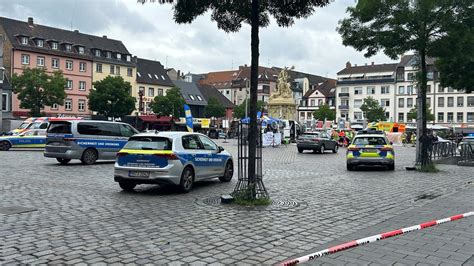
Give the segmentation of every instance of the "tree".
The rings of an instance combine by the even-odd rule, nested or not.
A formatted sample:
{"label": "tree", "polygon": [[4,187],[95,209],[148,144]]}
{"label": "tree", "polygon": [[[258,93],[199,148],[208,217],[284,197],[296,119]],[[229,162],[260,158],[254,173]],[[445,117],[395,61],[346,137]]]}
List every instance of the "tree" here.
{"label": "tree", "polygon": [[[235,106],[233,113],[233,117],[236,118],[245,118],[246,108],[246,106],[248,109],[249,101],[247,98],[247,106],[246,105],[245,101],[239,105]],[[257,104],[257,112],[262,110],[265,104],[266,103],[262,101],[258,101]],[[247,113],[248,115],[248,112]]]}
{"label": "tree", "polygon": [[[256,158],[257,136],[258,131],[257,124],[257,100],[258,78],[259,54],[259,27],[264,27],[269,25],[271,15],[279,26],[288,27],[292,25],[296,19],[309,17],[315,10],[315,8],[325,6],[329,4],[330,0],[309,0],[291,1],[291,3],[285,0],[249,0],[245,1],[197,0],[150,0],[151,2],[170,3],[174,3],[174,18],[177,23],[190,23],[199,16],[206,13],[208,10],[212,12],[211,19],[217,22],[217,27],[227,32],[238,32],[244,23],[250,24],[251,28],[251,64],[250,87],[250,101],[249,107],[250,121],[248,137],[249,141],[248,148],[248,187],[253,189],[252,195],[252,199],[255,199],[256,191]],[[143,3],[147,0],[139,0]]]}
{"label": "tree", "polygon": [[336,111],[331,109],[329,105],[325,104],[324,104],[318,108],[318,109],[314,111],[313,116],[315,119],[333,121],[336,119]]}
{"label": "tree", "polygon": [[426,107],[427,73],[426,58],[433,55],[434,49],[437,43],[453,34],[449,29],[460,20],[453,19],[458,14],[463,13],[463,9],[472,4],[466,0],[441,0],[437,1],[429,0],[359,0],[355,7],[348,7],[349,17],[339,22],[338,30],[342,37],[344,46],[352,46],[359,51],[365,50],[365,56],[369,57],[382,50],[388,56],[393,59],[408,51],[415,51],[417,58],[416,65],[418,69],[417,84],[419,93],[417,101],[422,111],[418,115],[417,134],[421,141],[417,142],[417,162],[423,166],[431,164],[428,155],[428,146],[430,142],[427,135],[426,122]]}
{"label": "tree", "polygon": [[132,113],[135,109],[135,105],[136,99],[130,95],[131,88],[131,84],[125,81],[122,77],[118,76],[116,77],[108,76],[101,81],[97,81],[93,83],[95,89],[91,90],[89,96],[89,109],[96,112],[100,115],[113,118],[126,116]]}
{"label": "tree", "polygon": [[164,116],[168,116],[172,115],[175,117],[179,117],[184,115],[184,105],[186,103],[182,96],[180,92],[180,88],[176,87],[173,87],[166,92],[166,96],[156,96],[151,104],[151,107],[154,113],[160,115]]}
{"label": "tree", "polygon": [[225,117],[225,108],[222,104],[218,99],[214,97],[210,97],[207,102],[209,102],[208,103],[205,109],[205,115],[207,118],[214,117]]}
{"label": "tree", "polygon": [[385,110],[384,108],[380,106],[379,102],[373,98],[369,96],[370,97],[364,98],[363,103],[360,108],[363,111],[364,115],[368,122],[371,122],[386,121]]}
{"label": "tree", "polygon": [[[414,120],[417,118],[417,114],[418,110],[416,105],[408,112],[407,117],[408,120]],[[429,121],[433,121],[435,120],[435,116],[432,113],[431,109],[427,106],[426,105],[427,110],[426,111],[427,117],[426,115],[426,120]]]}
{"label": "tree", "polygon": [[13,74],[11,81],[11,85],[14,93],[16,93],[18,98],[20,101],[20,108],[29,109],[31,116],[41,116],[41,111],[46,106],[51,106],[55,104],[62,105],[66,96],[65,89],[67,82],[61,71],[54,71],[52,75],[48,75],[45,68],[24,68],[22,75]]}

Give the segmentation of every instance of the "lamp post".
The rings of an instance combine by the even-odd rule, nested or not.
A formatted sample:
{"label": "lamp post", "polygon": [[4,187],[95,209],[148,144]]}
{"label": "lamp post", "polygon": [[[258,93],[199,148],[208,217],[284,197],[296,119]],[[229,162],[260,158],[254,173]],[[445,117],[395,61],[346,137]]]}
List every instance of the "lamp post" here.
{"label": "lamp post", "polygon": [[138,92],[139,98],[139,115],[141,115],[144,110],[143,105],[144,88],[140,87]]}
{"label": "lamp post", "polygon": [[[0,96],[3,97],[3,90],[4,72],[5,68],[3,66],[1,67],[0,68]],[[2,134],[3,130],[3,116],[2,111],[4,107],[3,106],[3,98],[1,98],[0,101],[0,134]],[[6,106],[5,109],[7,109]],[[2,63],[1,61],[0,63]]]}

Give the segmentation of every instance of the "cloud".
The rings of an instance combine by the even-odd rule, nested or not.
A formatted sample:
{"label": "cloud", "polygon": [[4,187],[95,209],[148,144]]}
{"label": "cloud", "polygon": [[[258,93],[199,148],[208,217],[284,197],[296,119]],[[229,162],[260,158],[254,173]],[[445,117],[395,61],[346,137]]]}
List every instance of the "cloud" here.
{"label": "cloud", "polygon": [[[211,21],[209,12],[197,18],[190,24],[179,25],[174,22],[172,6],[148,3],[143,5],[134,0],[17,0],[12,3],[3,4],[0,8],[0,15],[25,21],[28,16],[33,16],[37,23],[68,29],[79,29],[80,31],[100,36],[105,35],[122,41],[131,53],[140,57],[157,60],[168,67],[172,67],[186,72],[201,73],[212,71],[235,69],[240,65],[250,64],[250,27],[245,24],[238,33],[226,33],[218,29],[216,23]],[[372,61],[379,63],[387,63],[392,60],[382,54],[366,59],[361,52],[357,52],[352,48],[343,46],[341,38],[336,31],[338,21],[346,16],[345,11],[348,5],[354,4],[350,1],[337,1],[324,8],[318,8],[311,17],[297,21],[291,28],[279,28],[273,20],[269,27],[260,29],[260,65],[281,67],[295,65],[297,70],[324,76],[335,77],[337,72],[342,69],[347,61],[358,64],[363,64]]]}

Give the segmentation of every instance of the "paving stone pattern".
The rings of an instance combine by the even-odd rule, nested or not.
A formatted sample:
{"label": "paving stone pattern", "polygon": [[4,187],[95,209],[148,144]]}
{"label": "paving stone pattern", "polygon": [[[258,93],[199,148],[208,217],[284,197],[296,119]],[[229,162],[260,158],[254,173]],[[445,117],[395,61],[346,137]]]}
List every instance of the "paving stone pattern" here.
{"label": "paving stone pattern", "polygon": [[[236,182],[222,183],[216,180],[199,183],[189,194],[181,194],[170,188],[146,185],[138,187],[135,193],[124,193],[113,180],[113,164],[108,162],[85,167],[77,161],[65,166],[60,165],[53,159],[44,158],[39,151],[18,151],[0,152],[0,207],[19,206],[38,209],[36,211],[10,215],[0,214],[0,264],[29,263],[138,263],[234,264],[273,264],[302,253],[313,250],[347,235],[373,226],[393,217],[399,216],[414,208],[421,208],[430,202],[442,202],[443,197],[466,187],[466,183],[473,180],[472,169],[454,166],[442,166],[442,173],[426,174],[404,170],[414,161],[414,148],[397,148],[397,165],[395,171],[376,170],[346,171],[344,149],[337,154],[298,154],[293,144],[276,148],[264,148],[264,180],[271,196],[277,199],[297,201],[306,207],[302,209],[274,211],[249,211],[233,208],[222,208],[199,203],[208,198],[231,192]],[[221,144],[236,156],[237,147],[234,141]],[[434,199],[414,200],[423,195],[439,195]]]}

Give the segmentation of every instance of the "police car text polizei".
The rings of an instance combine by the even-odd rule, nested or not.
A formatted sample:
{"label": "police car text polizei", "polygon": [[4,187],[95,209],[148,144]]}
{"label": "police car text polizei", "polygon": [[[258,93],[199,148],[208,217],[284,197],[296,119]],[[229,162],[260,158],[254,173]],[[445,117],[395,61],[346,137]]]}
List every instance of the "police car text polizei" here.
{"label": "police car text polizei", "polygon": [[389,170],[394,170],[395,166],[395,154],[392,145],[383,132],[379,131],[363,131],[355,136],[352,142],[348,147],[346,156],[347,162],[347,170],[352,170],[359,165],[378,165],[387,166]]}
{"label": "police car text polizei", "polygon": [[46,130],[34,129],[36,130],[31,130],[23,132],[17,135],[0,136],[0,151],[7,151],[11,148],[44,148],[46,141]]}
{"label": "police car text polizei", "polygon": [[114,180],[119,183],[120,187],[126,191],[132,191],[137,184],[164,184],[177,185],[182,192],[188,192],[192,189],[194,182],[207,179],[216,178],[223,182],[228,182],[232,179],[233,173],[233,159],[231,155],[221,147],[217,145],[205,135],[197,133],[179,132],[166,132],[152,133],[148,132],[134,135],[117,155],[114,174]]}

